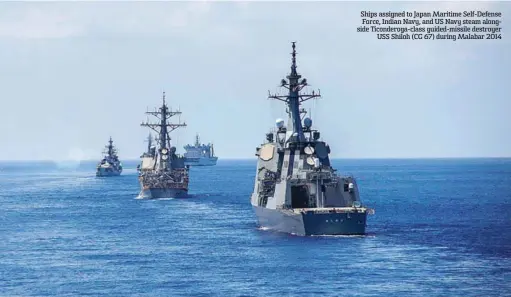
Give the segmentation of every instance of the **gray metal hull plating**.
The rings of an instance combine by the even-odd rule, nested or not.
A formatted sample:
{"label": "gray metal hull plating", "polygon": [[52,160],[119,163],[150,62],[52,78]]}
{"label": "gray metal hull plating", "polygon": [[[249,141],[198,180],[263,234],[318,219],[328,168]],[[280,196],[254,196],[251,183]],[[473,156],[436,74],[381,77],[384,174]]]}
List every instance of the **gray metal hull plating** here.
{"label": "gray metal hull plating", "polygon": [[217,164],[217,157],[212,157],[214,158],[185,158],[184,164],[186,165],[193,166],[213,166]]}
{"label": "gray metal hull plating", "polygon": [[96,176],[99,177],[117,176],[118,176],[122,173],[122,169],[121,171],[108,171],[100,169],[98,171],[97,169]]}
{"label": "gray metal hull plating", "polygon": [[141,191],[139,197],[142,198],[149,199],[170,198],[187,198],[188,196],[188,191],[184,189],[159,188],[149,188],[151,189],[146,189]]}
{"label": "gray metal hull plating", "polygon": [[295,213],[291,211],[270,209],[257,206],[253,206],[255,212],[260,226],[273,230],[302,236],[311,235],[365,235],[367,213],[361,213]]}

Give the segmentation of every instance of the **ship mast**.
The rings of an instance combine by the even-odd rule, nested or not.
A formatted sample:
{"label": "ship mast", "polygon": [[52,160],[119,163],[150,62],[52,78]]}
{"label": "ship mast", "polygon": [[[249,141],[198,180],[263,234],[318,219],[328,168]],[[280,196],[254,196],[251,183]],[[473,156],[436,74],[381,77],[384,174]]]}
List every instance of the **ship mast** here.
{"label": "ship mast", "polygon": [[152,137],[150,132],[147,139],[148,144],[147,151],[148,155],[149,154],[151,150],[152,142]]}
{"label": "ship mast", "polygon": [[169,133],[180,127],[184,127],[187,126],[186,123],[176,124],[168,122],[170,118],[176,115],[180,115],[183,113],[179,111],[173,111],[168,108],[166,104],[165,97],[165,92],[163,92],[162,101],[163,101],[162,106],[158,109],[154,111],[147,111],[146,114],[151,115],[159,119],[159,123],[155,123],[143,122],[139,125],[146,127],[149,127],[159,135],[159,136],[156,140],[159,145],[160,150],[167,149],[171,147],[170,142],[170,137]]}
{"label": "ship mast", "polygon": [[106,154],[110,157],[112,157],[115,152],[113,145],[113,141],[111,136],[110,136],[109,140],[108,144],[109,143],[105,148],[107,149],[106,152]]}
{"label": "ship mast", "polygon": [[200,146],[200,140],[199,135],[197,132],[196,137],[195,146],[198,147]]}
{"label": "ship mast", "polygon": [[282,95],[272,94],[269,92],[268,98],[282,101],[287,104],[287,111],[289,115],[288,126],[287,131],[292,132],[290,140],[298,142],[305,142],[305,137],[303,131],[300,114],[304,112],[300,110],[300,104],[308,100],[321,97],[319,90],[317,95],[313,90],[311,94],[301,94],[300,92],[304,87],[308,85],[307,81],[304,77],[300,82],[301,75],[297,73],[295,42],[292,42],[292,56],[291,73],[287,76],[288,82],[284,79],[281,80],[281,86],[289,90],[289,92],[287,96]]}

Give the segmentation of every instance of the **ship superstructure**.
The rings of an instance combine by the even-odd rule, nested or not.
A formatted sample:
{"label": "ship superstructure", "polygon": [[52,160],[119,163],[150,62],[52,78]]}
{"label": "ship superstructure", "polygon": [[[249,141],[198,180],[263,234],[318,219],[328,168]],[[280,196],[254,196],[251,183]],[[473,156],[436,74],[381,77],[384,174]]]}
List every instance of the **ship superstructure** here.
{"label": "ship superstructure", "polygon": [[176,153],[176,147],[171,146],[170,137],[170,133],[176,129],[182,127],[186,127],[185,123],[174,124],[169,122],[170,118],[177,115],[181,115],[181,111],[173,111],[167,107],[165,99],[165,92],[163,92],[162,101],[162,106],[154,111],[147,111],[146,114],[156,117],[159,121],[156,123],[142,122],[141,126],[150,128],[156,132],[158,136],[155,140],[154,145],[150,135],[148,139],[148,149],[141,157],[141,163],[138,167],[141,190],[139,198],[176,198],[187,197],[189,175],[188,168],[184,163],[184,158]]}
{"label": "ship superstructure", "polygon": [[213,143],[203,144],[200,143],[200,139],[198,134],[196,134],[195,144],[193,145],[187,144],[189,145],[184,146],[185,151],[184,155],[185,159],[185,164],[193,166],[212,166],[217,164],[218,157],[214,155]]}
{"label": "ship superstructure", "polygon": [[119,176],[122,172],[122,164],[119,159],[117,154],[118,152],[114,145],[113,146],[113,141],[111,137],[110,138],[107,146],[105,146],[105,151],[103,152],[104,156],[97,166],[96,171],[96,175],[101,177],[106,176]]}
{"label": "ship superstructure", "polygon": [[367,214],[375,212],[361,205],[357,183],[354,177],[338,175],[331,165],[329,157],[330,151],[329,145],[320,139],[320,132],[312,128],[312,120],[308,117],[302,118],[306,113],[300,106],[302,102],[320,97],[320,93],[305,94],[300,91],[308,85],[307,80],[297,73],[295,42],[292,42],[291,72],[286,79],[281,79],[281,87],[288,89],[288,94],[282,96],[269,94],[269,98],[285,102],[288,115],[287,127],[282,119],[276,120],[276,131],[266,134],[266,142],[256,149],[258,159],[254,190],[250,200],[260,226],[279,231],[299,235],[354,235],[365,234]]}
{"label": "ship superstructure", "polygon": [[[140,158],[149,157],[151,157],[155,156],[156,152],[156,146],[153,145],[153,138],[151,134],[149,134],[147,140],[146,140],[148,144],[147,146],[147,150],[142,154]],[[140,164],[139,166],[136,168],[140,168]]]}

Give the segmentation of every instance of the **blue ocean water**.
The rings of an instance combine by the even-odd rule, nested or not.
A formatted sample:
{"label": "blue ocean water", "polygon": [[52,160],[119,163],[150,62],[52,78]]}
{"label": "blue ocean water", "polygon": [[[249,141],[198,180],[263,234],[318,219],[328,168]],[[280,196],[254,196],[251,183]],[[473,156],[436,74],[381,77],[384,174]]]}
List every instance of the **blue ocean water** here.
{"label": "blue ocean water", "polygon": [[334,160],[333,167],[358,177],[363,203],[375,209],[376,213],[368,218],[368,236],[342,237],[299,237],[258,229],[249,201],[255,174],[255,161],[219,161],[217,167],[191,168],[191,199],[140,200],[136,198],[139,188],[134,162],[125,162],[126,170],[121,177],[99,178],[94,177],[94,163],[70,164],[44,163],[0,163],[0,296],[344,296],[511,296],[511,159],[453,159],[448,160]]}

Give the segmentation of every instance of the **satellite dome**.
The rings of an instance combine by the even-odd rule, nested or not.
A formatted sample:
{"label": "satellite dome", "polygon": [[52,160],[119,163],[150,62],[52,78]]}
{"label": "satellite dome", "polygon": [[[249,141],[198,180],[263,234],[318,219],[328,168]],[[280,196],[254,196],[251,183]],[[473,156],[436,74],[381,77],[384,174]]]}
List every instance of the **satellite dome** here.
{"label": "satellite dome", "polygon": [[306,128],[310,128],[312,125],[312,120],[308,117],[307,117],[302,121],[304,121],[304,125]]}
{"label": "satellite dome", "polygon": [[279,118],[279,119],[276,120],[276,125],[278,129],[279,127],[279,129],[283,127],[284,125],[284,120]]}

